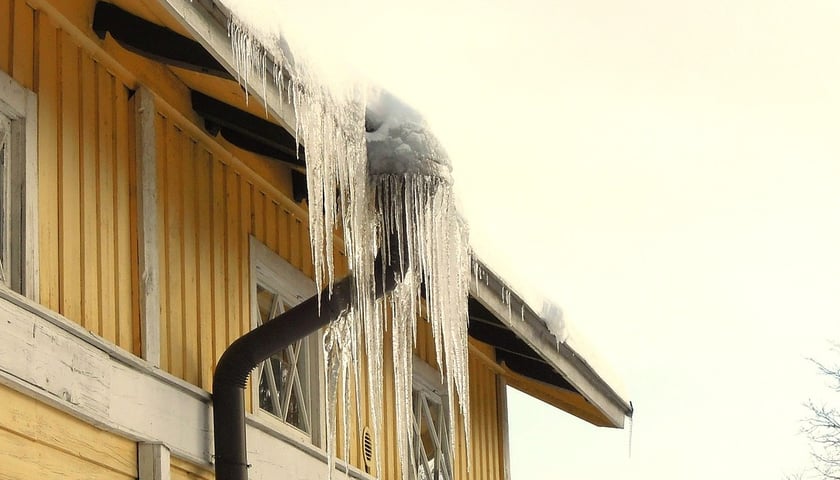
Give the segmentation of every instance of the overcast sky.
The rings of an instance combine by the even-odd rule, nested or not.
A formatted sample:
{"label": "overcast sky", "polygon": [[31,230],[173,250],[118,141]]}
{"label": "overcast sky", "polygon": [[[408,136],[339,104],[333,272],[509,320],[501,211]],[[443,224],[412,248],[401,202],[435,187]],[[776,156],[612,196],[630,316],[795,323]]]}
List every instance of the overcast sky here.
{"label": "overcast sky", "polygon": [[805,358],[828,356],[828,339],[840,340],[840,93],[840,5],[836,0],[791,2],[774,0],[682,2],[670,0],[424,1],[271,1],[291,36],[306,39],[313,55],[347,62],[423,111],[449,151],[455,167],[455,181],[477,251],[515,285],[534,286],[563,307],[568,321],[621,380],[637,411],[631,440],[629,432],[598,429],[519,393],[510,395],[513,479],[639,479],[778,478],[808,466],[807,444],[798,433],[804,400],[820,396],[825,384]]}

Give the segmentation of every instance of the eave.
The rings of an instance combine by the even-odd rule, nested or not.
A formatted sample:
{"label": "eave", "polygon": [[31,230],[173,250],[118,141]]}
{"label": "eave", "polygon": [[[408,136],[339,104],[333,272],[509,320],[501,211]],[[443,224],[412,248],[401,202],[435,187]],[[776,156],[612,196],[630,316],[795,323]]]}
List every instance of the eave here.
{"label": "eave", "polygon": [[[493,347],[496,353],[494,361],[500,364],[510,385],[596,425],[621,428],[626,416],[632,416],[633,409],[630,403],[622,398],[586,360],[567,343],[557,344],[541,318],[495,274],[484,265],[480,264],[485,276],[471,285],[470,332],[472,337]],[[241,80],[245,90],[268,108],[268,113],[287,131],[294,135],[295,117],[293,109],[276,88],[265,88],[258,75],[239,75],[236,71],[234,57],[227,28],[228,14],[217,2],[206,0],[154,0],[163,6],[224,69]],[[223,128],[219,116],[204,111],[205,120],[210,120],[210,126]],[[272,156],[289,164],[300,162],[302,158],[292,159],[286,152]],[[272,59],[267,57],[267,64],[272,65]],[[265,145],[268,137],[262,136]]]}
{"label": "eave", "polygon": [[[620,428],[624,425],[625,417],[633,415],[632,405],[618,394],[615,390],[586,360],[581,354],[565,343],[558,343],[540,316],[499,277],[485,265],[479,262],[480,278],[475,278],[471,284],[471,298],[493,315],[496,326],[496,338],[491,338],[485,334],[484,341],[496,348],[497,360],[511,372],[508,379],[510,385],[529,393],[596,425]],[[483,325],[489,324],[488,319],[480,318],[480,309],[473,306],[470,310],[471,320],[471,336],[474,329],[473,322]],[[554,374],[545,372],[545,366],[552,368]],[[575,401],[575,396],[581,396],[586,402]],[[505,335],[504,330],[514,335]]]}

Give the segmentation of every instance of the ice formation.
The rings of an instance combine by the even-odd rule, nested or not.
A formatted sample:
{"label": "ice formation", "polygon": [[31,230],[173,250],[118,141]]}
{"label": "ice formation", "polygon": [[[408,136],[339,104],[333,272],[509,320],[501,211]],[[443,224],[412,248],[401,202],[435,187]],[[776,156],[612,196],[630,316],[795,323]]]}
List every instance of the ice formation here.
{"label": "ice formation", "polygon": [[[354,297],[346,313],[327,328],[324,340],[327,376],[327,449],[330,475],[334,474],[337,408],[344,409],[345,435],[349,434],[346,420],[351,412],[349,384],[360,385],[365,368],[374,439],[383,439],[383,355],[387,321],[392,342],[399,459],[405,480],[416,470],[412,456],[412,354],[416,336],[416,320],[422,309],[431,325],[442,382],[448,387],[450,431],[456,432],[457,411],[463,416],[464,425],[469,426],[467,307],[470,272],[470,256],[465,223],[458,217],[451,188],[450,165],[445,152],[419,115],[391,95],[358,85],[340,89],[331,87],[308,67],[305,58],[290,62],[292,49],[280,38],[234,18],[228,26],[240,81],[277,89],[294,106],[297,139],[306,149],[308,198],[313,259],[317,285],[333,285],[333,234],[340,228],[354,284]],[[401,282],[386,299],[375,299],[375,260],[399,267]],[[378,442],[375,457],[378,472],[383,471]],[[226,0],[234,14],[243,4]],[[465,436],[469,448],[469,428]]]}

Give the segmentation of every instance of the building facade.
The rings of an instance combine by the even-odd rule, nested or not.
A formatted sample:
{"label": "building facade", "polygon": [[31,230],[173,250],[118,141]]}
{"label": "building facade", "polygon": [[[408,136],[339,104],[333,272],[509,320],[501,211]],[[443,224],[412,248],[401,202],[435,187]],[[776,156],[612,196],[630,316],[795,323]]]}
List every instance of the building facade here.
{"label": "building facade", "polygon": [[[209,2],[161,0],[0,0],[0,427],[0,479],[91,478],[213,478],[212,379],[215,364],[230,342],[315,293],[306,208],[300,180],[306,167],[290,150],[288,127],[281,112],[265,112],[262,101],[247,101],[226,62],[224,14]],[[447,401],[439,383],[431,331],[420,319],[413,381],[418,478],[505,479],[508,475],[505,390],[507,383],[597,425],[620,427],[630,408],[584,361],[554,346],[539,318],[482,265],[482,281],[475,281],[470,307],[471,445],[466,449],[463,424],[452,433],[442,420]],[[320,339],[313,335],[274,356],[254,370],[246,393],[250,478],[325,478],[324,370]],[[371,439],[365,398],[358,398],[361,408],[347,419],[349,444],[339,443],[339,469],[358,479],[399,477],[394,409],[386,409],[384,439]],[[378,473],[371,457],[371,441],[382,444],[382,471]],[[343,251],[335,250],[336,277],[348,274]],[[385,402],[393,404],[393,381],[386,374]],[[455,458],[449,458],[442,446],[455,441]]]}

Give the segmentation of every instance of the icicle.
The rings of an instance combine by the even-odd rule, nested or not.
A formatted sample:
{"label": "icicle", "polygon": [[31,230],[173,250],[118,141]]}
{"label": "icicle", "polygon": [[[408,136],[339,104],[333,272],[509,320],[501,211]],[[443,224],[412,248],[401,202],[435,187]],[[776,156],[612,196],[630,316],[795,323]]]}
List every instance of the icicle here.
{"label": "icicle", "polygon": [[[338,399],[342,394],[344,446],[349,446],[350,380],[354,382],[356,400],[365,371],[374,439],[376,470],[382,472],[381,440],[384,436],[383,405],[383,353],[386,332],[390,331],[394,354],[394,381],[399,437],[397,441],[404,480],[412,474],[412,355],[416,340],[416,322],[424,308],[431,327],[443,384],[448,390],[450,435],[455,435],[458,412],[464,420],[467,452],[470,447],[467,304],[471,274],[477,282],[488,277],[470,257],[467,228],[457,213],[443,151],[418,123],[399,130],[412,142],[418,135],[429,144],[429,150],[413,159],[416,169],[370,174],[365,123],[366,98],[361,88],[331,89],[297,57],[292,65],[281,47],[274,48],[267,54],[244,23],[231,19],[229,32],[238,82],[247,86],[255,80],[262,82],[264,99],[268,76],[295,112],[296,146],[306,148],[309,224],[315,283],[332,288],[334,277],[334,235],[340,229],[350,272],[353,277],[353,296],[349,310],[325,330],[324,344],[327,378],[327,451],[330,477],[335,469]],[[382,261],[399,268],[402,280],[387,301],[375,301],[374,263],[378,253]],[[449,444],[450,455],[454,455],[454,445]],[[265,65],[271,58],[275,65]]]}

